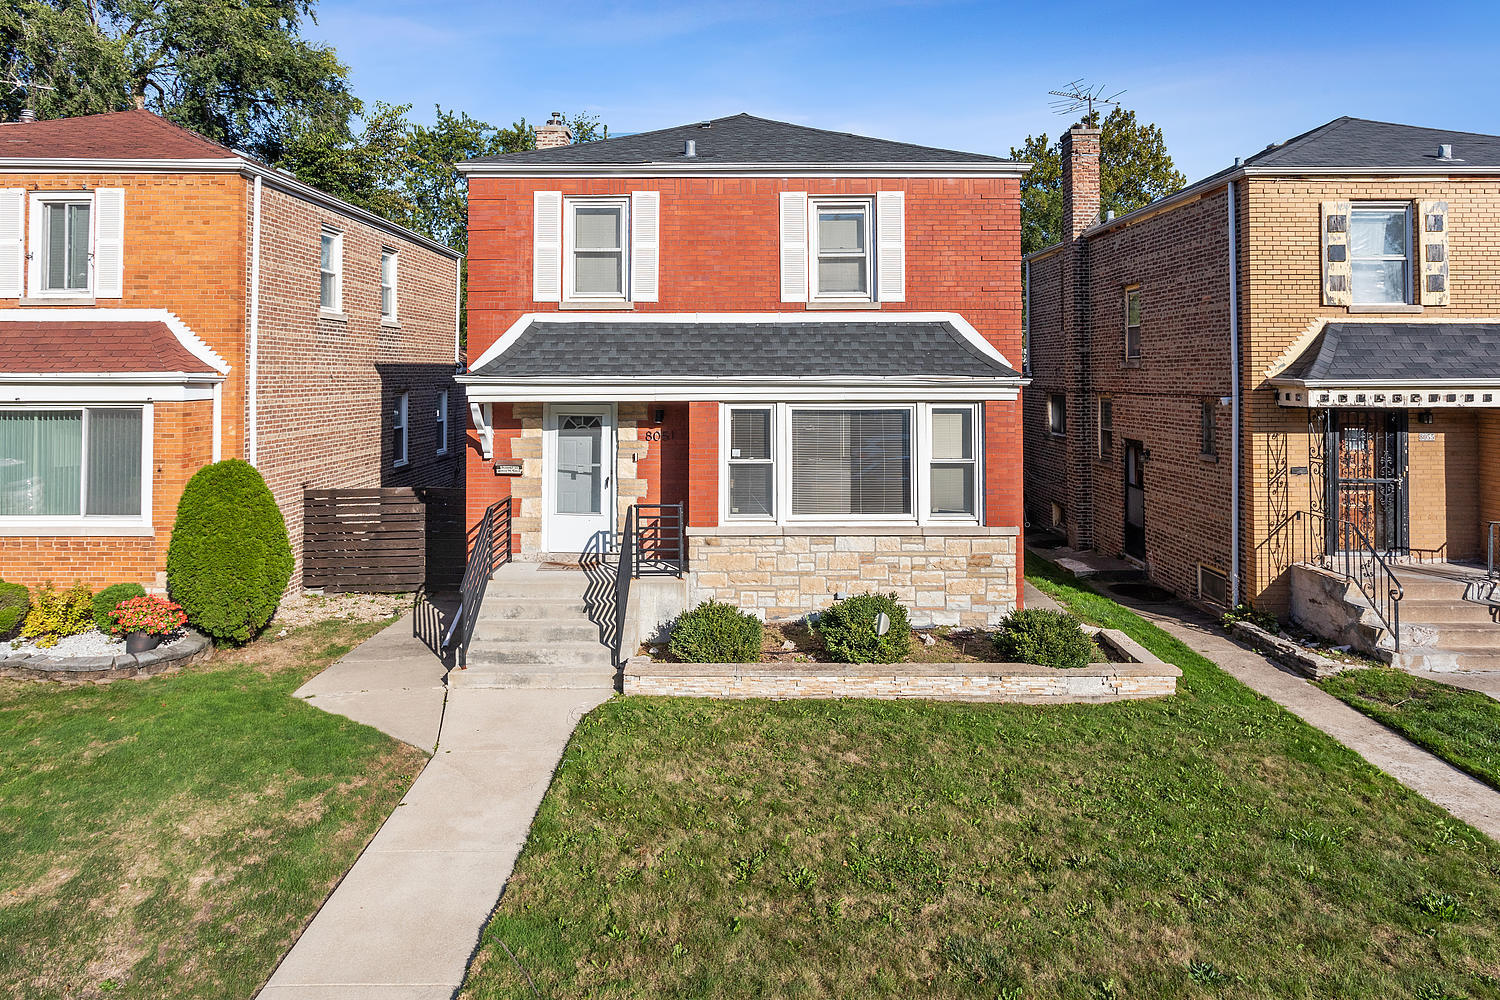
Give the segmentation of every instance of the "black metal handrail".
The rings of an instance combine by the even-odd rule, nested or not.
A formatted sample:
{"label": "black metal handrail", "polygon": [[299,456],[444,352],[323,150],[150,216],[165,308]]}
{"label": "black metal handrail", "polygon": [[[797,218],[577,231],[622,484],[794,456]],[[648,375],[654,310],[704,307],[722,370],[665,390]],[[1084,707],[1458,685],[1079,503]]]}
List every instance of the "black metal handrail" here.
{"label": "black metal handrail", "polygon": [[624,537],[627,547],[633,548],[633,572],[634,576],[663,575],[681,576],[684,570],[685,554],[684,504],[655,504],[641,503],[633,506]]}
{"label": "black metal handrail", "polygon": [[1325,515],[1307,511],[1294,511],[1267,534],[1268,541],[1286,547],[1287,564],[1306,563],[1337,573],[1356,586],[1390,635],[1395,651],[1400,651],[1400,602],[1404,596],[1404,589],[1391,566],[1391,559],[1376,549],[1357,525],[1346,519],[1339,519],[1331,536]]}
{"label": "black metal handrail", "polygon": [[458,669],[465,669],[467,652],[488,583],[496,568],[511,561],[513,497],[506,497],[488,507],[476,528],[473,543],[467,558],[460,588],[460,603],[443,643],[443,650],[455,649]]}
{"label": "black metal handrail", "polygon": [[614,613],[609,632],[609,637],[613,663],[619,666],[623,661],[625,652],[622,648],[631,580],[635,577],[635,556],[636,546],[633,541],[638,520],[637,505],[627,508],[623,529],[620,534],[614,593]]}
{"label": "black metal handrail", "polygon": [[1492,579],[1500,579],[1500,521],[1490,521],[1487,526],[1488,548],[1487,575]]}

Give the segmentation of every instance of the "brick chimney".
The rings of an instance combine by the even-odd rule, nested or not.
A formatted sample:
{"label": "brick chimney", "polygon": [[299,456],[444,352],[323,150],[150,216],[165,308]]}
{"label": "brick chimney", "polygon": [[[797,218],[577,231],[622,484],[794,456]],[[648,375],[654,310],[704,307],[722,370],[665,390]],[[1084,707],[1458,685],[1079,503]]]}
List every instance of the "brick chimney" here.
{"label": "brick chimney", "polygon": [[571,144],[573,137],[573,133],[562,117],[561,112],[553,112],[552,116],[545,125],[539,126],[535,133],[535,148],[539,150],[563,147]]}
{"label": "brick chimney", "polygon": [[1101,192],[1100,157],[1100,129],[1076,125],[1063,135],[1061,141],[1061,152],[1063,179],[1063,240],[1071,241],[1097,221],[1100,212]]}

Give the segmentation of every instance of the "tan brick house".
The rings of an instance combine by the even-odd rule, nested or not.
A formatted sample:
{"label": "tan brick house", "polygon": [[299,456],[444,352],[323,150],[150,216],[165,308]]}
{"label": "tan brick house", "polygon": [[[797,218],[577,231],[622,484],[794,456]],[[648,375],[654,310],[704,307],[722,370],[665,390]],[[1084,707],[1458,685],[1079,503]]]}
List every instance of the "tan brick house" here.
{"label": "tan brick house", "polygon": [[0,470],[0,578],[16,582],[162,583],[166,549],[182,485],[199,467],[222,457],[243,457],[261,469],[281,506],[300,562],[303,486],[461,485],[463,395],[453,378],[457,349],[457,253],[142,110],[77,118],[0,124]]}
{"label": "tan brick house", "polygon": [[1072,545],[1139,560],[1152,579],[1179,594],[1222,605],[1240,598],[1279,612],[1289,608],[1292,563],[1367,545],[1392,563],[1471,563],[1486,558],[1489,524],[1500,519],[1500,222],[1500,137],[1341,118],[1248,158],[1169,197],[1118,218],[1099,218],[1099,133],[1076,127],[1064,137],[1065,240],[1027,257],[1030,385],[1025,394],[1028,523],[1063,530]]}

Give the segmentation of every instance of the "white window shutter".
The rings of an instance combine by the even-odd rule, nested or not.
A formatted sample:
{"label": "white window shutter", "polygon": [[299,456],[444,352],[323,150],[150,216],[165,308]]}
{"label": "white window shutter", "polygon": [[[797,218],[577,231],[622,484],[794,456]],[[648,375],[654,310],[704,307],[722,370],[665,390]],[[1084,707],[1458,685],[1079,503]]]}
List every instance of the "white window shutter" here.
{"label": "white window shutter", "polygon": [[1417,269],[1418,301],[1423,306],[1449,306],[1448,240],[1448,205],[1446,201],[1419,201],[1417,227],[1420,259]]}
{"label": "white window shutter", "polygon": [[876,238],[877,300],[889,302],[903,302],[905,298],[904,264],[905,256],[904,191],[884,191],[878,193],[876,205]]}
{"label": "white window shutter", "polygon": [[540,302],[558,302],[562,299],[562,194],[555,191],[536,191],[534,195],[533,246],[533,299]]}
{"label": "white window shutter", "polygon": [[1321,203],[1323,305],[1346,306],[1352,304],[1352,267],[1349,258],[1348,228],[1351,205],[1346,201]]}
{"label": "white window shutter", "polygon": [[780,248],[781,302],[806,302],[808,298],[809,278],[808,217],[806,192],[781,192],[780,197]]}
{"label": "white window shutter", "polygon": [[0,298],[20,298],[23,293],[25,254],[25,227],[24,222],[26,193],[24,189],[0,189]]}
{"label": "white window shutter", "polygon": [[660,193],[655,191],[638,191],[631,194],[631,242],[629,250],[631,265],[631,300],[641,302],[654,302],[658,301],[660,228],[659,221]]}
{"label": "white window shutter", "polygon": [[94,293],[96,298],[121,298],[123,292],[124,189],[99,188],[95,193],[94,208],[95,212],[94,269]]}

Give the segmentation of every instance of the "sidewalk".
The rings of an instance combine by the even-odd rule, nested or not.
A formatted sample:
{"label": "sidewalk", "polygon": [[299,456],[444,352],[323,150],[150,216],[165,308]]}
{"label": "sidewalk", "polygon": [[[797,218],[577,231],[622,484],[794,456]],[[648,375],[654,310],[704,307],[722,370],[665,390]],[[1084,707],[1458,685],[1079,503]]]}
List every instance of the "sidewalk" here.
{"label": "sidewalk", "polygon": [[[1222,634],[1210,616],[1179,604],[1144,603],[1118,594],[1102,586],[1109,597],[1162,628],[1260,694],[1271,699],[1351,749],[1396,780],[1492,838],[1500,841],[1500,792],[1452,766],[1352,708],[1304,679]],[[1436,678],[1448,682],[1447,675]]]}
{"label": "sidewalk", "polygon": [[447,1000],[458,990],[482,930],[498,900],[572,730],[582,716],[612,695],[611,690],[455,690],[444,695],[442,663],[412,635],[409,615],[347,655],[296,692],[312,704],[378,727],[401,740],[437,750],[401,803],[292,948],[259,996],[265,1000]]}

